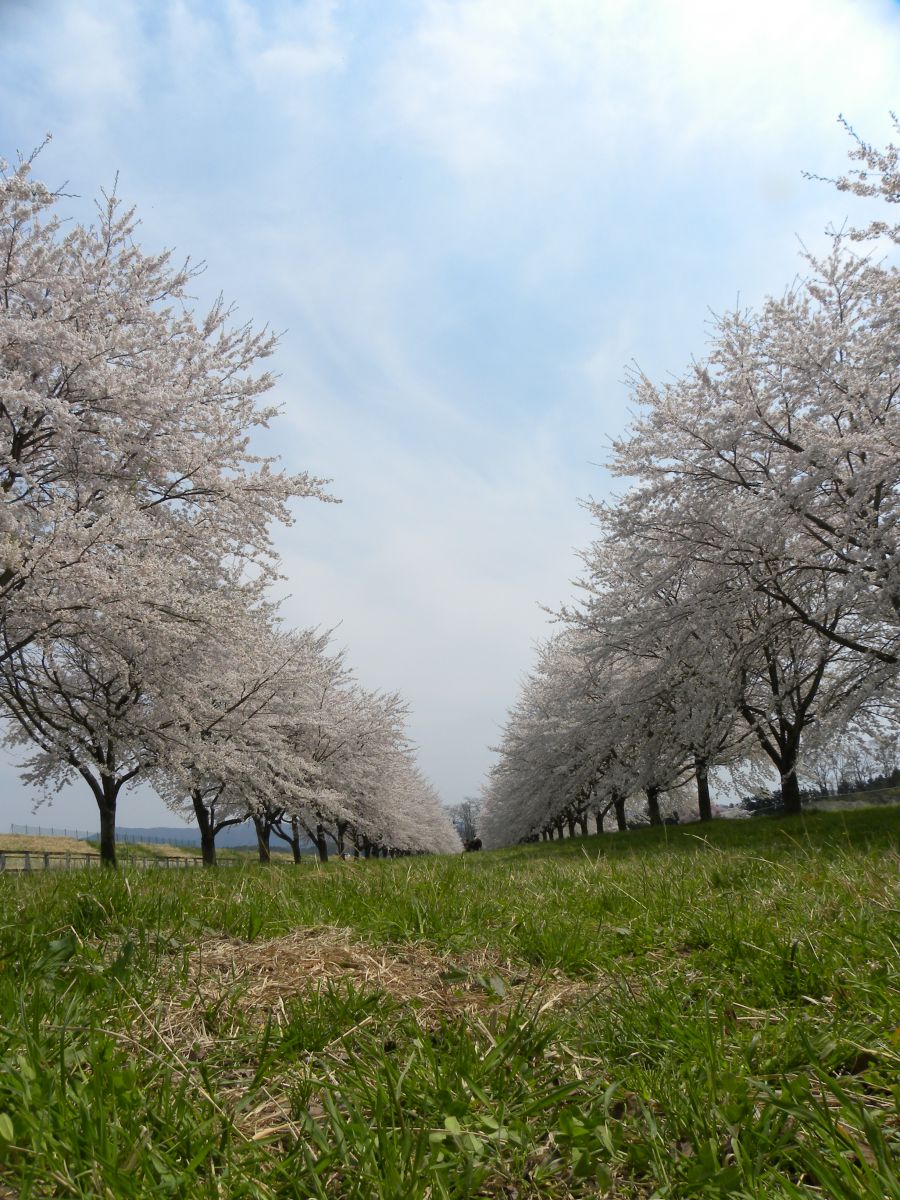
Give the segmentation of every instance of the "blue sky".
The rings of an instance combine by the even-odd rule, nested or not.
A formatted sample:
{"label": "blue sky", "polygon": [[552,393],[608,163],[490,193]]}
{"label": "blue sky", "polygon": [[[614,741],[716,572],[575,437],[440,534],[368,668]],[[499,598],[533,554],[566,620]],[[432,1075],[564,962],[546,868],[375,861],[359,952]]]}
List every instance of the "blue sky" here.
{"label": "blue sky", "polygon": [[[364,683],[400,689],[410,701],[421,763],[449,803],[477,790],[500,724],[547,620],[541,608],[566,598],[591,528],[576,499],[609,494],[605,447],[627,422],[626,366],[632,359],[658,378],[702,352],[708,313],[780,291],[799,270],[798,235],[815,246],[827,222],[854,215],[853,200],[801,177],[803,169],[830,176],[843,170],[848,142],[836,119],[841,111],[870,141],[886,140],[900,76],[900,5],[881,0],[763,0],[753,6],[670,0],[210,0],[0,0],[0,154],[9,159],[54,134],[39,163],[44,179],[79,195],[70,211],[86,214],[92,196],[119,176],[119,192],[139,208],[145,247],[171,246],[208,264],[196,290],[201,303],[223,291],[246,317],[285,331],[275,364],[283,416],[268,439],[290,466],[333,477],[342,506],[301,504],[295,525],[278,536],[287,574],[285,614],[295,624],[335,625]],[[74,785],[40,813],[45,825],[94,824],[93,800]],[[0,770],[1,821],[31,821],[32,803],[9,764]],[[143,794],[123,801],[122,824],[170,821],[161,803]]]}

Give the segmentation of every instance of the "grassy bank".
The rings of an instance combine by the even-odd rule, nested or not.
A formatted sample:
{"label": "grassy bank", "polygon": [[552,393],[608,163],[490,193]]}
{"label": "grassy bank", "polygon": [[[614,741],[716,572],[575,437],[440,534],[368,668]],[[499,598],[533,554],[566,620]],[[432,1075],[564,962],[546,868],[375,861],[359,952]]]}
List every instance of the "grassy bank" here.
{"label": "grassy bank", "polygon": [[886,809],[645,831],[440,860],[331,864],[325,869],[230,867],[217,872],[122,872],[0,878],[0,1196],[151,1197],[543,1197],[900,1197],[898,941],[900,809]]}
{"label": "grassy bank", "polygon": [[[9,869],[21,869],[23,855],[28,854],[34,856],[34,866],[38,868],[43,854],[57,855],[68,854],[76,859],[87,854],[99,854],[99,840],[92,839],[80,840],[71,837],[29,834],[0,834],[0,853],[7,855]],[[150,860],[185,859],[200,861],[200,847],[188,844],[179,846],[166,843],[122,842],[117,845],[117,856],[121,866],[144,865]],[[221,865],[234,865],[258,861],[258,850],[249,848],[225,848],[218,850],[218,859]],[[272,859],[277,862],[292,862],[291,854],[274,846],[271,851]],[[311,862],[312,856],[306,855],[306,866]],[[63,865],[54,861],[54,867]]]}

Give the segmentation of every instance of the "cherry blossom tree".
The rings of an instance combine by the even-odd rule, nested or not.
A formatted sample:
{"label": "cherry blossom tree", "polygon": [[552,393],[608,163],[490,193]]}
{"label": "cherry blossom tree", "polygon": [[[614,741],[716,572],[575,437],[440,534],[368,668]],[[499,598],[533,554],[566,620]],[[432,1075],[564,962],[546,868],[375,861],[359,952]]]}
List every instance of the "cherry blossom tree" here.
{"label": "cherry blossom tree", "polygon": [[[49,791],[78,777],[87,783],[98,805],[102,862],[115,865],[115,822],[119,793],[151,764],[172,725],[172,712],[163,699],[173,682],[175,672],[197,639],[198,625],[183,608],[177,617],[156,605],[144,619],[112,624],[102,609],[84,611],[78,636],[44,635],[16,648],[10,647],[0,666],[0,699],[8,716],[8,740],[26,751],[25,780]],[[155,559],[155,566],[175,566]]]}
{"label": "cherry blossom tree", "polygon": [[[810,276],[778,300],[769,300],[760,313],[732,313],[717,321],[708,357],[670,384],[659,388],[641,374],[633,382],[640,413],[625,438],[616,443],[615,470],[641,480],[640,501],[652,501],[670,542],[693,558],[727,555],[749,572],[754,587],[786,606],[821,635],[868,658],[874,665],[896,666],[900,649],[900,511],[900,466],[897,400],[900,372],[893,333],[900,323],[900,276],[847,253],[838,238],[831,257],[821,262],[809,258]],[[834,625],[814,602],[826,591],[805,586],[813,577],[829,584],[829,605],[840,592],[841,620]],[[786,530],[792,533],[789,556],[775,552]],[[721,520],[738,510],[743,521]]]}
{"label": "cherry blossom tree", "polygon": [[63,225],[55,212],[63,197],[32,178],[33,160],[0,167],[0,478],[4,500],[0,533],[0,618],[8,646],[15,647],[39,630],[66,628],[90,604],[127,607],[129,598],[110,586],[107,562],[124,543],[170,541],[208,565],[226,557],[272,568],[270,524],[288,520],[287,501],[295,496],[322,495],[321,482],[306,475],[287,476],[251,449],[251,434],[269,423],[277,410],[259,399],[272,387],[273,377],[254,368],[275,349],[274,335],[233,323],[234,312],[220,300],[200,318],[190,310],[188,289],[199,268],[174,265],[170,253],[146,254],[135,244],[136,218],[114,195],[102,197],[94,224]]}
{"label": "cherry blossom tree", "polygon": [[[102,197],[94,223],[63,225],[56,211],[65,197],[32,178],[33,159],[0,166],[0,620],[0,654],[5,660],[3,696],[20,734],[37,739],[40,779],[76,771],[88,779],[100,806],[103,857],[111,862],[115,796],[146,758],[141,743],[149,711],[162,727],[173,720],[157,703],[165,691],[159,638],[177,658],[184,629],[214,628],[223,595],[251,578],[261,585],[278,569],[269,534],[272,522],[288,522],[291,498],[323,495],[322,482],[307,475],[288,475],[252,449],[252,438],[278,411],[261,401],[274,379],[256,368],[276,346],[272,334],[234,323],[234,312],[220,300],[202,317],[189,308],[189,288],[198,268],[174,265],[170,253],[147,254],[135,243],[136,218],[114,195]],[[77,717],[65,731],[66,687],[72,686]],[[124,729],[125,712],[140,716],[133,737]],[[87,766],[83,739],[96,736]],[[124,745],[134,745],[133,758],[117,754]],[[107,717],[114,744],[101,731]]]}
{"label": "cherry blossom tree", "polygon": [[[855,143],[849,152],[850,159],[862,166],[852,168],[838,179],[826,181],[835,184],[838,190],[866,198],[876,198],[891,204],[900,203],[900,146],[890,143],[883,149],[877,147],[861,138],[846,119],[842,116],[839,121]],[[857,240],[869,240],[885,236],[900,244],[900,223],[891,223],[875,218],[866,226],[853,228],[850,235]],[[890,113],[894,132],[900,137],[900,118],[894,113]],[[819,178],[808,174],[807,178]]]}
{"label": "cherry blossom tree", "polygon": [[230,622],[219,621],[216,631],[185,663],[166,698],[173,721],[154,770],[153,784],[173,810],[197,819],[205,864],[215,864],[215,835],[222,829],[255,816],[263,855],[268,858],[269,834],[283,817],[288,793],[294,789],[299,774],[315,772],[311,761],[301,762],[285,741],[283,730],[298,704],[307,703],[329,665],[327,633],[283,631],[273,620],[273,614],[265,607],[233,609]]}
{"label": "cherry blossom tree", "polygon": [[186,665],[178,707],[182,714],[162,756],[156,776],[161,793],[181,812],[193,809],[202,832],[205,861],[213,862],[215,827],[250,818],[255,826],[261,862],[270,861],[272,835],[289,845],[298,862],[304,837],[311,839],[321,860],[328,861],[330,841],[341,854],[350,846],[368,855],[374,850],[413,852],[458,849],[458,842],[448,836],[449,822],[431,810],[438,802],[431,788],[415,770],[405,725],[408,709],[398,694],[369,692],[358,685],[346,665],[344,652],[331,650],[328,633],[286,631],[270,624],[266,611],[244,614],[236,629],[209,641],[208,657]]}

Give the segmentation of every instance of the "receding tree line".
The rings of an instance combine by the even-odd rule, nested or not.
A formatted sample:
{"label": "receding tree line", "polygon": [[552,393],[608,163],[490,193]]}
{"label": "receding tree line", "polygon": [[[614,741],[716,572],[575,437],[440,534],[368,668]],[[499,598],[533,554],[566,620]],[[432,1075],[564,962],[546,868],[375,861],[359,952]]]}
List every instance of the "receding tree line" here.
{"label": "receding tree line", "polygon": [[192,310],[188,290],[199,268],[137,246],[135,213],[104,193],[92,224],[62,223],[57,213],[65,195],[33,178],[35,156],[0,166],[0,695],[10,742],[25,754],[24,780],[48,792],[79,779],[97,800],[102,861],[115,865],[115,825],[121,791],[140,782],[152,784],[174,811],[197,819],[205,862],[214,864],[216,833],[251,816],[264,861],[274,833],[298,854],[305,836],[327,857],[328,841],[362,855],[459,850],[459,842],[433,788],[416,768],[401,696],[362,688],[326,633],[285,628],[272,597],[281,569],[271,538],[272,526],[289,524],[295,499],[331,500],[324,479],[286,472],[253,449],[255,436],[279,411],[265,399],[275,380],[260,367],[277,346],[270,332],[234,322],[232,310],[219,300],[206,314]]}
{"label": "receding tree line", "polygon": [[[900,227],[877,218],[863,227],[832,233],[827,255],[804,254],[804,277],[758,309],[731,312],[715,319],[706,355],[663,386],[634,369],[630,383],[635,416],[626,433],[613,443],[611,469],[627,486],[616,503],[588,502],[598,532],[584,553],[577,597],[559,613],[560,629],[545,645],[509,716],[485,792],[481,831],[487,845],[587,831],[590,818],[601,831],[606,815],[624,830],[628,807],[642,809],[653,825],[689,794],[701,821],[713,817],[710,781],[717,770],[775,774],[784,811],[800,811],[802,778],[814,779],[820,761],[841,748],[863,753],[886,773],[896,767],[897,673],[900,656],[900,420],[900,273],[884,249],[900,242]],[[900,149],[873,147],[854,136],[849,173],[835,182],[840,191],[900,203]]]}

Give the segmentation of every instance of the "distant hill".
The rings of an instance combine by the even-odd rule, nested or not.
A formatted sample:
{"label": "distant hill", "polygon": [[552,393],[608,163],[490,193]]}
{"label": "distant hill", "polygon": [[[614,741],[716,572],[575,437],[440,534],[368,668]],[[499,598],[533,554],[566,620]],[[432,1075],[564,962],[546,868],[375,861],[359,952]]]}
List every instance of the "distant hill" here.
{"label": "distant hill", "polygon": [[[144,843],[163,842],[175,845],[184,845],[199,846],[200,842],[199,830],[195,827],[176,826],[140,827],[130,827],[117,826],[116,833],[117,840],[126,843]],[[255,845],[255,833],[251,822],[246,822],[241,825],[230,827],[220,833],[216,839],[217,845],[233,847]]]}
{"label": "distant hill", "polygon": [[[166,843],[174,845],[200,846],[199,829],[179,826],[177,827],[116,827],[117,840],[126,843]],[[256,848],[256,836],[253,824],[248,820],[238,825],[230,826],[220,832],[215,839],[218,848]],[[273,849],[290,848],[273,834],[271,844]],[[312,843],[305,840],[301,847],[306,854],[313,851]]]}

